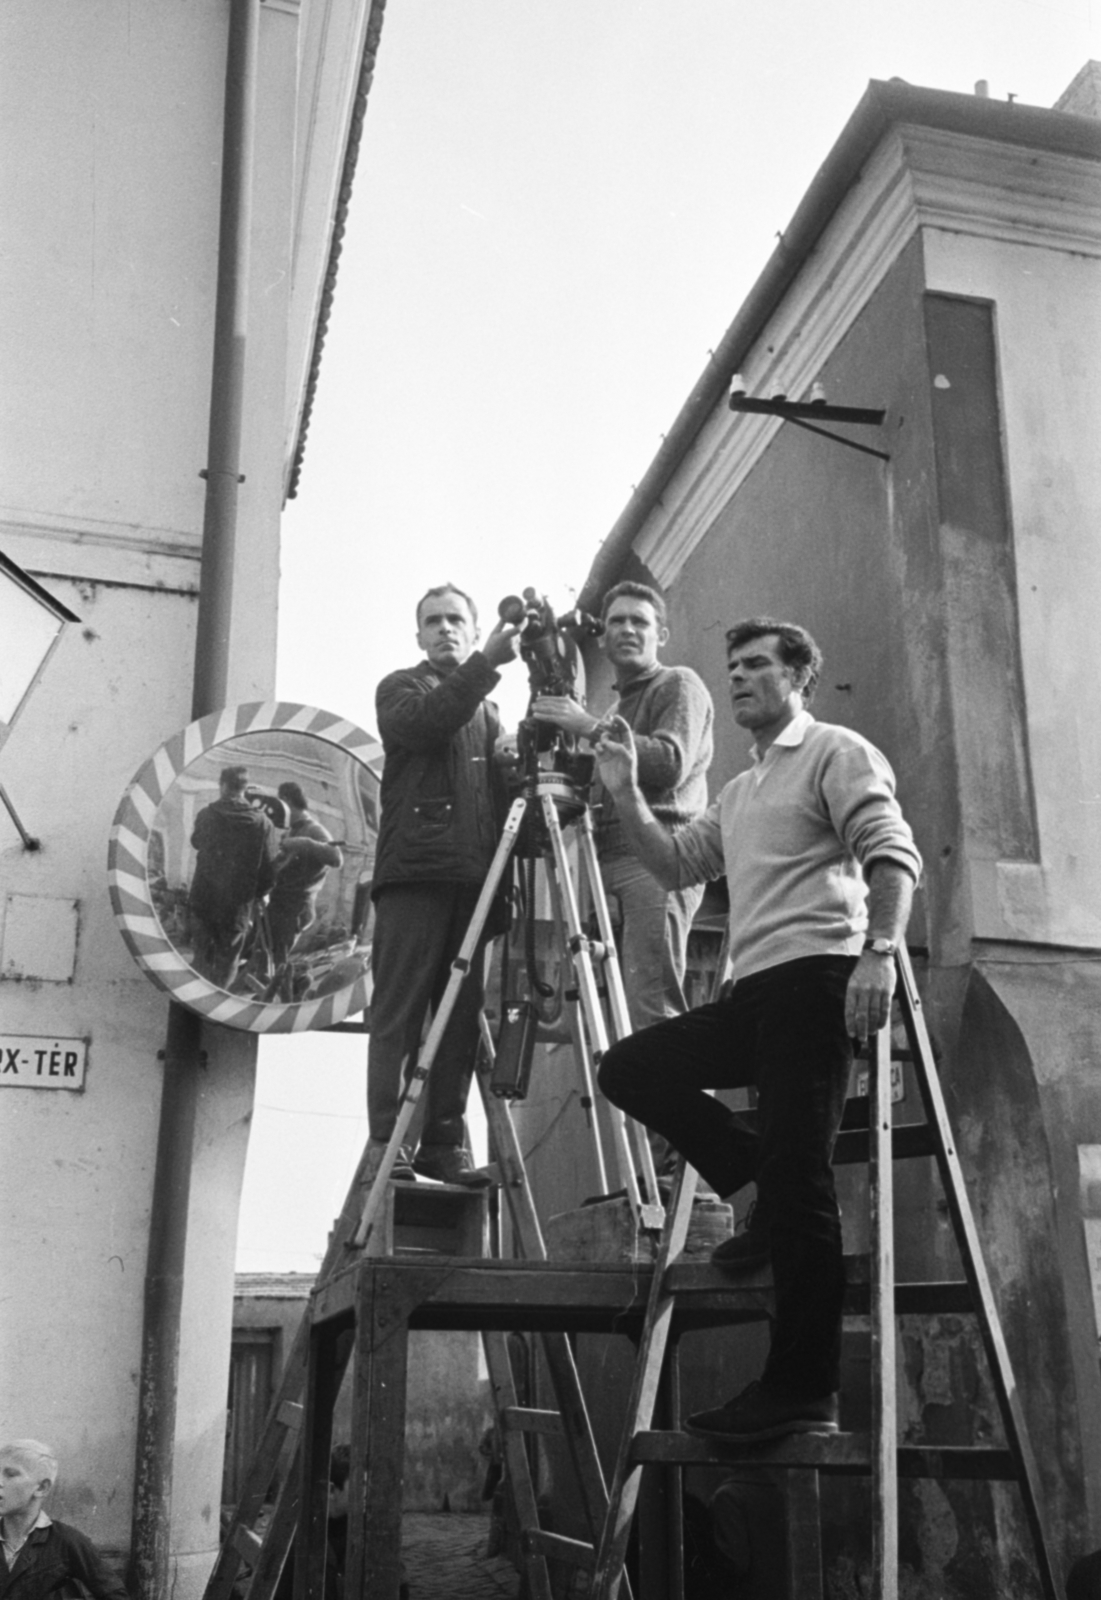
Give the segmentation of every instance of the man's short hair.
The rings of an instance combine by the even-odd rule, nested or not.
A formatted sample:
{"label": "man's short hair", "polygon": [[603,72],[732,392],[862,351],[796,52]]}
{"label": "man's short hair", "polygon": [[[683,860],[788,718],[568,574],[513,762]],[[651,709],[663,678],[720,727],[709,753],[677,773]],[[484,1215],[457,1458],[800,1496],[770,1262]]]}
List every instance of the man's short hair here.
{"label": "man's short hair", "polygon": [[804,704],[809,705],[815,693],[823,663],[822,652],[809,632],[802,626],[767,616],[759,616],[738,622],[725,633],[727,654],[767,635],[774,635],[778,637],[780,658],[785,666],[807,670],[807,678],[801,689]]}
{"label": "man's short hair", "polygon": [[477,607],[472,597],[454,583],[445,583],[428,589],[418,602],[416,609],[416,618],[418,630],[421,625],[420,611],[427,600],[440,597],[451,592],[466,601],[472,620],[476,626],[478,619]]}
{"label": "man's short hair", "polygon": [[629,596],[649,602],[653,608],[659,626],[665,626],[667,617],[665,600],[656,588],[636,580],[623,580],[615,585],[604,595],[601,608],[601,619],[606,620],[611,605],[615,600],[623,596]]}
{"label": "man's short hair", "polygon": [[248,768],[240,764],[223,768],[220,775],[220,785],[233,794],[239,794],[243,793],[248,783]]}
{"label": "man's short hair", "polygon": [[294,808],[303,811],[308,809],[307,799],[301,786],[293,780],[287,780],[280,784],[277,791],[278,796]]}
{"label": "man's short hair", "polygon": [[16,1439],[0,1445],[0,1458],[15,1458],[31,1476],[37,1476],[40,1480],[49,1477],[51,1484],[56,1483],[58,1472],[58,1463],[50,1447],[38,1441],[30,1439]]}

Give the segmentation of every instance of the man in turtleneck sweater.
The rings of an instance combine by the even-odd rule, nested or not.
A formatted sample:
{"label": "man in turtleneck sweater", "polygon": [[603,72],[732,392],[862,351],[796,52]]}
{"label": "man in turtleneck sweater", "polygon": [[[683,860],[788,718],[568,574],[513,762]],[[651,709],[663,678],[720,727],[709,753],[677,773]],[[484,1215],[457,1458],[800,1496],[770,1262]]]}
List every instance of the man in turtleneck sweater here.
{"label": "man in turtleneck sweater", "polygon": [[[671,835],[704,812],[707,802],[707,772],[712,756],[713,704],[706,686],[690,667],[663,665],[657,656],[669,639],[664,599],[648,585],[628,580],[615,585],[603,599],[601,645],[615,669],[618,701],[610,710],[631,727],[638,756],[638,782],[652,814]],[[598,783],[592,792],[598,851],[605,890],[619,905],[622,921],[619,952],[630,1018],[636,1030],[687,1010],[683,987],[689,929],[703,893],[702,884],[669,890],[643,865],[617,817],[612,795]],[[534,700],[532,714],[584,739],[596,739],[607,723],[569,698],[547,696]]]}

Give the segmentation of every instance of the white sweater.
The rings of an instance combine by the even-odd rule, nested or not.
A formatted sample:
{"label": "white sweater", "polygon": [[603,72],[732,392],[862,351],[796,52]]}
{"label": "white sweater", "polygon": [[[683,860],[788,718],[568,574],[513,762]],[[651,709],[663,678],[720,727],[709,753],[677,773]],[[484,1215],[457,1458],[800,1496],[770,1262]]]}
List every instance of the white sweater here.
{"label": "white sweater", "polygon": [[894,775],[884,756],[858,733],[840,726],[817,722],[808,712],[801,712],[759,759],[754,747],[754,767],[732,779],[702,817],[675,832],[682,886],[726,875],[730,899],[730,958],[735,979],[804,956],[860,953],[867,926],[865,868],[877,858],[895,861],[919,879],[922,862],[896,799]]}

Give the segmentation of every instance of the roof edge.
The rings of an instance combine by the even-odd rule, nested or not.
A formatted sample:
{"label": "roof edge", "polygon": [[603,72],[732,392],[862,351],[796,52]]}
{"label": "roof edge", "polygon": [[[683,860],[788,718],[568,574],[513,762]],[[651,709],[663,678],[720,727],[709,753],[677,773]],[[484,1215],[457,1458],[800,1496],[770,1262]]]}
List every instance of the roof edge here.
{"label": "roof edge", "polygon": [[906,122],[955,133],[1030,146],[1101,161],[1101,122],[1095,118],[949,91],[923,89],[899,81],[872,80],[807,190],[776,247],[682,407],[631,499],[601,544],[578,597],[579,606],[594,611],[650,513],[748,353],[763,325],[775,310],[874,149],[891,127]]}

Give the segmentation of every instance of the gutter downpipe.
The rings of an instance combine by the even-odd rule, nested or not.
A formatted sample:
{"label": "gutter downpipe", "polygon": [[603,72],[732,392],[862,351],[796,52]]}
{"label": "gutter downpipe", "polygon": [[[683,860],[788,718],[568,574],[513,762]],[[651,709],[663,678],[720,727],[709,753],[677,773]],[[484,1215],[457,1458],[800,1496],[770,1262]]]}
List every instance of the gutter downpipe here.
{"label": "gutter downpipe", "polygon": [[[227,696],[246,355],[260,0],[229,0],[218,267],[202,557],[191,720],[222,708]],[[173,1002],[169,1009],[145,1285],[130,1567],[132,1591],[137,1600],[165,1600],[170,1591],[171,1519],[181,1317],[195,1123],[206,1060],[201,1016]]]}

